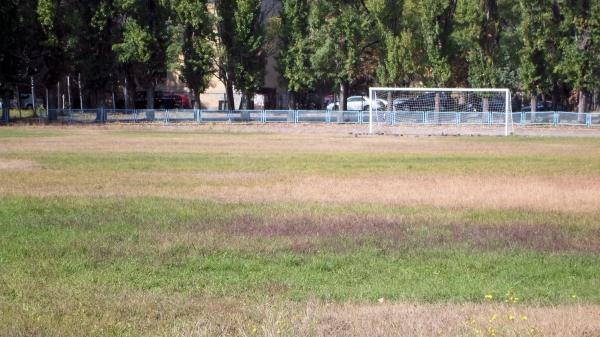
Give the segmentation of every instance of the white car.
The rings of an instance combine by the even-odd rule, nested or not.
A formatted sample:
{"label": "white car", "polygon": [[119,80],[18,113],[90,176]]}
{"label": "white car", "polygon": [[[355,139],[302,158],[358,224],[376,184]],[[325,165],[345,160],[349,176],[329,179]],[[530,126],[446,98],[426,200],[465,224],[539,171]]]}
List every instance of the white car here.
{"label": "white car", "polygon": [[[373,104],[371,102],[369,98],[364,96],[352,96],[347,99],[347,111],[367,111],[372,106],[375,108],[380,109],[384,108],[388,103],[384,100],[380,99],[376,99]],[[327,105],[327,110],[337,110],[339,107],[339,102],[334,102]]]}

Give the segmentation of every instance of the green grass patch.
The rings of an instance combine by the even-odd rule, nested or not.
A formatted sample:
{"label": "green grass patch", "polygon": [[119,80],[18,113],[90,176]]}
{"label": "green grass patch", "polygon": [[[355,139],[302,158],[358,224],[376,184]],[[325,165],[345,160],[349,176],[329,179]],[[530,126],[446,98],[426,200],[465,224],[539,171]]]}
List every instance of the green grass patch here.
{"label": "green grass patch", "polygon": [[0,138],[26,138],[49,137],[54,137],[65,136],[64,132],[61,132],[57,130],[39,129],[40,130],[32,129],[15,128],[9,127],[0,128]]}
{"label": "green grass patch", "polygon": [[110,171],[216,172],[250,172],[334,175],[377,174],[399,174],[500,175],[523,176],[537,175],[556,176],[563,175],[567,172],[574,175],[594,175],[600,173],[600,157],[580,157],[541,155],[493,155],[487,154],[475,155],[453,154],[428,155],[424,154],[391,154],[346,153],[324,154],[317,153],[279,154],[183,153],[163,153],[159,154],[125,153],[63,153],[45,154],[41,153],[29,154],[20,153],[6,154],[6,157],[18,159],[33,159],[49,168],[60,170]]}
{"label": "green grass patch", "polygon": [[[452,210],[443,210],[440,215],[431,216],[427,208],[393,209],[389,213],[413,217],[409,229],[422,229],[402,238],[410,244],[390,248],[380,244],[378,237],[367,234],[355,238],[347,233],[335,234],[325,240],[300,235],[301,239],[317,248],[305,251],[294,248],[295,235],[277,234],[261,239],[251,232],[231,232],[231,221],[252,216],[259,220],[275,216],[284,219],[299,214],[337,215],[340,211],[337,207],[251,204],[225,204],[150,198],[146,199],[2,198],[0,204],[0,270],[3,284],[1,296],[10,303],[12,295],[40,281],[44,283],[36,291],[51,296],[51,284],[60,284],[83,290],[96,287],[126,291],[138,291],[260,298],[273,295],[283,299],[303,300],[314,297],[339,301],[387,299],[429,301],[481,301],[486,293],[503,294],[509,290],[527,302],[556,304],[571,302],[575,294],[578,301],[600,304],[600,256],[592,251],[542,251],[517,247],[481,249],[460,243],[424,244],[439,229],[456,222],[484,225],[504,222],[519,211],[503,216],[497,211],[454,214]],[[554,214],[546,217],[541,213],[532,217],[540,222],[565,220],[571,224],[567,232],[574,236],[586,237],[592,214],[582,217]],[[347,245],[346,249],[331,249],[336,245]],[[424,232],[425,240],[418,239]]]}

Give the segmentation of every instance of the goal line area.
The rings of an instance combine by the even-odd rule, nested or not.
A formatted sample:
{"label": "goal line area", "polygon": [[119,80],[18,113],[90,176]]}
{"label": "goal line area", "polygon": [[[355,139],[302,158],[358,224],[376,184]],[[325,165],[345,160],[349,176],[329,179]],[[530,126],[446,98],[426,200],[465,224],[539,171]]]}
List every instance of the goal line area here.
{"label": "goal line area", "polygon": [[444,125],[503,126],[503,134],[507,136],[514,132],[513,126],[510,89],[486,88],[396,88],[375,87],[369,89],[369,134],[379,132],[386,126],[419,124],[430,125]]}

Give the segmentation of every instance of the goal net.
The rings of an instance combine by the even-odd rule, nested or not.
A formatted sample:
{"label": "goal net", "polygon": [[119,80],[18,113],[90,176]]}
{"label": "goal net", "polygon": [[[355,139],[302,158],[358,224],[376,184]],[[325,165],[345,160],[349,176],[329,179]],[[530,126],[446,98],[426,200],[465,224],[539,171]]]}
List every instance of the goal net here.
{"label": "goal net", "polygon": [[369,111],[369,133],[382,132],[385,127],[405,125],[440,125],[461,127],[462,126],[484,126],[489,129],[488,133],[501,133],[507,136],[513,132],[512,120],[511,97],[509,89],[432,88],[370,88],[369,93],[370,98]]}

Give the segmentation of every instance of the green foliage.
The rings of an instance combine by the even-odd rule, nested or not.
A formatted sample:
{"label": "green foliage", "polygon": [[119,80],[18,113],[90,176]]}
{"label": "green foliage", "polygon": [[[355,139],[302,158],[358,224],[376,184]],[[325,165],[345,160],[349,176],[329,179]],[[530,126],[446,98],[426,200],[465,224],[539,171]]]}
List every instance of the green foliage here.
{"label": "green foliage", "polygon": [[425,67],[424,79],[427,84],[439,87],[444,87],[451,77],[452,73],[451,67],[449,63],[449,57],[453,52],[450,37],[452,32],[453,18],[456,4],[454,1],[440,0],[424,0],[420,2],[420,21],[424,47],[427,57]]}
{"label": "green foliage", "polygon": [[398,0],[369,0],[368,7],[371,13],[375,18],[380,35],[381,47],[379,65],[377,69],[377,80],[380,85],[389,86],[406,86],[417,76],[420,66],[417,56],[420,52],[420,47],[417,41],[418,32],[414,29],[415,25],[413,21],[414,17],[410,7],[410,1]]}
{"label": "green foliage", "polygon": [[361,75],[365,65],[363,57],[367,48],[371,45],[373,20],[371,16],[366,13],[365,9],[359,6],[357,2],[346,2],[339,0],[317,0],[311,7],[309,18],[310,33],[315,41],[315,49],[311,59],[312,66],[317,77],[331,79],[338,88],[345,83],[352,83]]}
{"label": "green foliage", "polygon": [[173,25],[171,28],[172,36],[172,40],[168,50],[171,69],[180,71],[181,78],[196,95],[196,99],[199,104],[199,94],[206,90],[214,71],[214,59],[215,53],[212,45],[214,20],[207,10],[207,5],[205,0],[181,0],[173,3],[173,10],[174,14]]}
{"label": "green foliage", "polygon": [[0,2],[0,99],[4,99],[14,88],[17,83],[28,81],[28,76],[35,74],[41,52],[41,30],[34,11],[36,1],[30,0],[11,0]]}
{"label": "green foliage", "polygon": [[264,70],[266,59],[266,54],[263,48],[264,42],[264,28],[262,24],[261,9],[261,0],[218,0],[215,4],[218,17],[217,28],[218,35],[217,58],[220,65],[219,70],[222,79],[226,84],[231,83],[247,97],[252,97],[262,85],[264,78]]}
{"label": "green foliage", "polygon": [[500,35],[502,28],[499,16],[497,0],[457,0],[456,19],[457,28],[455,34],[455,38],[463,56],[468,64],[468,82],[473,87],[497,87],[501,85],[500,81],[501,77],[501,64],[499,64],[500,46]]}
{"label": "green foliage", "polygon": [[519,0],[518,5],[518,9],[521,14],[518,30],[519,35],[522,46],[519,53],[520,59],[519,75],[521,84],[521,89],[531,95],[536,96],[548,90],[551,85],[552,73],[552,66],[549,62],[548,51],[551,46],[553,37],[557,37],[553,33],[552,15],[550,2],[546,0]]}
{"label": "green foliage", "polygon": [[67,74],[81,74],[83,86],[90,91],[102,91],[111,87],[115,82],[114,78],[117,71],[117,59],[112,50],[112,44],[115,38],[114,28],[117,23],[112,19],[116,12],[112,2],[108,0],[79,1],[60,1],[42,0],[38,2],[37,13],[46,34],[46,46],[50,51],[46,57],[44,79],[46,83],[55,81]]}
{"label": "green foliage", "polygon": [[[167,51],[170,43],[169,26],[171,11],[170,4],[165,0],[150,0],[145,2],[128,0],[115,0],[114,5],[118,12],[122,14],[123,22],[120,28],[120,37],[112,48],[123,68],[134,76],[140,84],[146,87],[147,92],[152,93],[157,82],[166,76],[167,66]],[[149,109],[153,103],[153,99],[148,99]]]}
{"label": "green foliage", "polygon": [[[263,84],[267,55],[277,53],[280,72],[292,94],[333,85],[347,93],[352,85],[369,86],[375,82],[387,86],[404,86],[420,82],[429,86],[510,87],[526,95],[565,91],[589,93],[600,89],[600,3],[596,1],[561,0],[361,0],[282,0],[280,15],[269,19],[261,0],[218,0],[214,2],[215,13],[208,12],[206,0],[35,0],[11,0],[0,3],[0,66],[0,88],[5,96],[16,83],[25,82],[31,74],[48,86],[69,75],[81,74],[85,91],[100,93],[122,83],[123,77],[130,79],[129,86],[142,86],[151,91],[165,76],[167,70],[178,71],[183,81],[197,94],[205,90],[213,72],[217,72],[232,97],[234,87],[250,99]],[[275,52],[274,44],[282,47]]]}
{"label": "green foliage", "polygon": [[281,25],[281,49],[278,60],[281,67],[282,76],[286,80],[288,89],[291,93],[297,93],[305,91],[312,88],[316,79],[312,70],[310,60],[315,41],[311,40],[309,33],[308,19],[310,8],[308,0],[285,0],[282,2]]}
{"label": "green foliage", "polygon": [[598,62],[598,51],[600,51],[600,4],[596,1],[578,1],[562,0],[557,2],[559,3],[561,13],[564,17],[560,27],[562,38],[559,43],[562,51],[561,60],[555,68],[563,77],[566,82],[571,84],[575,90],[591,90],[600,87],[600,62]]}
{"label": "green foliage", "polygon": [[123,63],[148,63],[151,59],[151,51],[150,46],[156,41],[153,41],[153,37],[150,32],[142,27],[135,20],[127,20],[123,27],[123,41],[114,45],[113,50],[117,53],[119,61]]}

